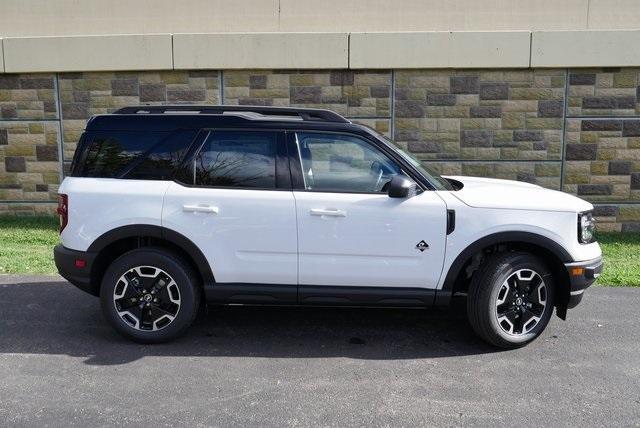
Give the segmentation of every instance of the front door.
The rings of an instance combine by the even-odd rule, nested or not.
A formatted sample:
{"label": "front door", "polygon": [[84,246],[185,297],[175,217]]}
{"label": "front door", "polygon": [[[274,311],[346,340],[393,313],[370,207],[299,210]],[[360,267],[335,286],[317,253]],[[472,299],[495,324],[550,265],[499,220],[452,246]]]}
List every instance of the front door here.
{"label": "front door", "polygon": [[305,286],[389,287],[435,289],[441,273],[444,257],[446,233],[446,205],[436,192],[426,191],[409,198],[390,198],[386,193],[388,184],[392,177],[403,172],[395,162],[369,141],[355,135],[308,132],[296,133],[299,159],[305,189],[294,191],[297,212],[299,257],[299,282],[304,290]]}

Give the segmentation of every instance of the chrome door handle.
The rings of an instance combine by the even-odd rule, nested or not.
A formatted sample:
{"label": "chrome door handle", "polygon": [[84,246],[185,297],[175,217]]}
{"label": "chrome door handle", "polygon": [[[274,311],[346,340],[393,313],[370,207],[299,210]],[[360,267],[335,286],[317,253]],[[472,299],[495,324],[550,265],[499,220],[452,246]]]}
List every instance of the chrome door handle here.
{"label": "chrome door handle", "polygon": [[198,212],[214,214],[218,214],[219,210],[218,207],[203,204],[200,204],[196,205],[183,205],[183,211],[186,212]]}
{"label": "chrome door handle", "polygon": [[316,216],[325,216],[342,217],[346,217],[347,213],[343,210],[333,209],[311,209],[309,214]]}

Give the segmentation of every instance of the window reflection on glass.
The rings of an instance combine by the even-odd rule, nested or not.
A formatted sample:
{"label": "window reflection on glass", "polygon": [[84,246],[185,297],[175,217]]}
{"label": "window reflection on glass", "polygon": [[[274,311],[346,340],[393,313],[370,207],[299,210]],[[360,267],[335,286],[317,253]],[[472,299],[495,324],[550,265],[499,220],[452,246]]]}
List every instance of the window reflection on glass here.
{"label": "window reflection on glass", "polygon": [[277,133],[272,132],[228,131],[223,132],[215,131],[210,134],[196,158],[195,173],[195,183],[199,185],[217,187],[256,188],[276,188],[275,160]]}
{"label": "window reflection on glass", "polygon": [[298,133],[297,136],[305,183],[305,187],[309,190],[345,192],[386,192],[390,181],[396,175],[401,174],[401,169],[397,164],[369,143],[357,137],[347,135],[312,133]]}
{"label": "window reflection on glass", "polygon": [[95,132],[87,135],[86,158],[83,168],[82,175],[88,177],[94,177],[113,178],[118,177],[133,163],[168,134],[160,132],[126,132]]}

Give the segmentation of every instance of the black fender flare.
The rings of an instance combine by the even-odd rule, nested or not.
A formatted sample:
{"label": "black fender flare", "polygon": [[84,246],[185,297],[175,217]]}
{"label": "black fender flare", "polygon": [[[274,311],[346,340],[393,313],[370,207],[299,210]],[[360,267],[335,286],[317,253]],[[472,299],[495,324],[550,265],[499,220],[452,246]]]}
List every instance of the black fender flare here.
{"label": "black fender flare", "polygon": [[517,242],[535,245],[546,249],[556,256],[562,263],[568,263],[573,261],[572,257],[564,247],[551,239],[547,237],[535,233],[518,231],[513,231],[509,232],[500,232],[488,235],[475,241],[462,251],[456,258],[448,270],[443,286],[440,291],[444,295],[450,294],[453,290],[454,284],[458,275],[465,264],[472,256],[482,249],[492,245],[511,242]]}
{"label": "black fender flare", "polygon": [[97,254],[109,245],[117,241],[128,238],[147,237],[162,239],[170,242],[186,252],[195,264],[205,284],[213,284],[215,280],[210,264],[198,246],[185,236],[173,230],[160,226],[154,225],[138,224],[122,226],[111,230],[101,235],[93,241],[93,242],[86,251]]}

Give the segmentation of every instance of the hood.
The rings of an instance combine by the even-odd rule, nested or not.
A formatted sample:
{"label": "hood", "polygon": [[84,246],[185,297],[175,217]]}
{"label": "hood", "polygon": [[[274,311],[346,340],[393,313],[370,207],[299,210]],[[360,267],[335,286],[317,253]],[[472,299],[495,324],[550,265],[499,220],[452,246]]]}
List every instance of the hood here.
{"label": "hood", "polygon": [[463,183],[462,189],[450,193],[471,207],[484,208],[512,209],[552,211],[575,212],[580,212],[593,209],[593,205],[577,197],[558,191],[547,189],[537,185],[517,181],[477,177],[455,176],[446,177]]}

